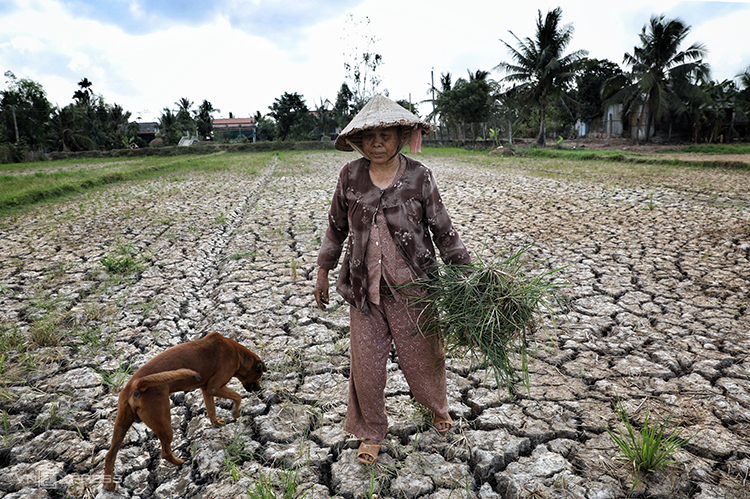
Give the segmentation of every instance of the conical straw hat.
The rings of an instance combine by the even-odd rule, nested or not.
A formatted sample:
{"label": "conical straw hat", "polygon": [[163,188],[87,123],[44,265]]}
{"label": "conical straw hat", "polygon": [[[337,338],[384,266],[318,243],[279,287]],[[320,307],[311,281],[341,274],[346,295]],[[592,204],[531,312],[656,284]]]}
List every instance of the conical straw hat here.
{"label": "conical straw hat", "polygon": [[410,130],[419,133],[419,140],[421,144],[421,134],[427,134],[434,130],[434,126],[424,121],[400,105],[378,93],[367,103],[338,136],[334,144],[336,149],[344,151],[351,151],[355,149],[361,152],[361,137],[358,133],[364,130],[378,128],[385,128],[395,126],[403,126],[408,129],[405,134],[407,138]]}

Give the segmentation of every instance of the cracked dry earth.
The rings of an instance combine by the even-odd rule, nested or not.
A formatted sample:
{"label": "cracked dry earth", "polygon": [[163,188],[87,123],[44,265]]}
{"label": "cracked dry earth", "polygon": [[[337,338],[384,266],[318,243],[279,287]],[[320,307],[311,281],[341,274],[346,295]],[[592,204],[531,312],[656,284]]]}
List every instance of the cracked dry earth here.
{"label": "cracked dry earth", "polygon": [[[448,359],[449,401],[456,426],[448,436],[436,434],[412,399],[394,354],[386,394],[391,427],[377,466],[367,467],[355,462],[357,440],[343,432],[348,376],[348,310],[336,296],[328,312],[318,311],[311,296],[317,252],[338,170],[351,155],[323,152],[273,155],[226,155],[226,170],[172,172],[157,179],[123,183],[0,220],[0,317],[2,321],[0,495],[9,498],[115,497],[206,498],[249,497],[267,477],[277,487],[285,477],[308,499],[378,497],[411,498],[617,498],[629,495],[635,479],[605,428],[623,428],[611,403],[619,396],[635,427],[670,415],[690,441],[675,453],[673,466],[637,481],[633,497],[750,498],[750,314],[750,175],[746,172],[686,168],[627,177],[619,173],[586,175],[519,158],[458,159],[434,154],[421,158],[433,169],[453,220],[471,251],[486,256],[533,241],[530,268],[540,271],[565,267],[555,275],[568,282],[565,305],[534,335],[529,392],[521,390],[512,401],[479,364],[466,357]],[[115,415],[118,390],[130,372],[169,346],[201,337],[213,330],[234,338],[262,356],[269,368],[259,393],[246,393],[235,380],[229,385],[244,395],[240,419],[233,421],[227,401],[220,401],[218,412],[228,423],[219,429],[210,426],[199,391],[172,395],[173,448],[188,462],[179,468],[161,460],[158,439],[141,423],[134,424],[116,460],[117,492],[103,492],[99,483]],[[118,274],[102,262],[132,263]]]}

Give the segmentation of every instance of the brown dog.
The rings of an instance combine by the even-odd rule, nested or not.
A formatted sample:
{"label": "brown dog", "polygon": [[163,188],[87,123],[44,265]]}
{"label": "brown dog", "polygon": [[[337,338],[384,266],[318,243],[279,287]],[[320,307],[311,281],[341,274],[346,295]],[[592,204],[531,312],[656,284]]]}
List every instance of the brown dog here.
{"label": "brown dog", "polygon": [[138,416],[157,436],[161,443],[161,457],[176,465],[182,465],[185,461],[174,456],[171,447],[173,432],[171,424],[169,393],[201,389],[209,419],[214,426],[222,426],[225,422],[216,416],[214,396],[233,400],[233,416],[238,419],[241,400],[241,395],[225,386],[233,377],[237,378],[248,392],[260,390],[259,381],[266,367],[257,355],[234,340],[226,338],[215,331],[201,339],[177,345],[159,354],[137,370],[120,393],[111,446],[105,458],[104,487],[109,490],[114,490],[113,470],[116,456],[127,432]]}

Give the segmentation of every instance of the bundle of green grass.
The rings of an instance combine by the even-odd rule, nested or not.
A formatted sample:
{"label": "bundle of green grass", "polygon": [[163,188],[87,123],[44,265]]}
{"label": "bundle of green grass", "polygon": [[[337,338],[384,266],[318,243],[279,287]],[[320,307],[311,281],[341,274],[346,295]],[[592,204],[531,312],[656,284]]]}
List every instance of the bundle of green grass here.
{"label": "bundle of green grass", "polygon": [[544,311],[552,314],[552,304],[559,299],[560,283],[552,280],[550,275],[562,269],[544,272],[534,277],[527,276],[524,270],[523,256],[530,247],[526,246],[506,256],[505,251],[489,263],[478,258],[469,265],[439,265],[436,273],[428,280],[420,283],[427,293],[423,299],[432,320],[428,322],[427,334],[442,334],[449,353],[469,354],[486,363],[493,371],[499,386],[506,386],[511,395],[515,383],[519,380],[529,389],[527,337],[539,327]]}

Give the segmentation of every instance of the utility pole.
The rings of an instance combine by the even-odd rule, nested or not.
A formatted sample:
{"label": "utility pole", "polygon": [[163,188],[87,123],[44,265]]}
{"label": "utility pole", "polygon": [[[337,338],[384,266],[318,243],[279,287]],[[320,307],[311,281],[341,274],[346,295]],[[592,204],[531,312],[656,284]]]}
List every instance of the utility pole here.
{"label": "utility pole", "polygon": [[[433,112],[432,110],[433,125],[437,126],[435,110],[435,97],[434,74],[434,67],[432,67],[431,72],[431,84],[432,102]],[[439,139],[442,140],[442,129],[438,128],[439,135]]]}

